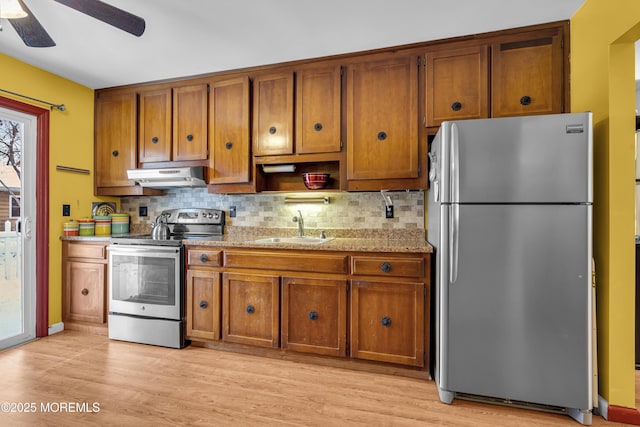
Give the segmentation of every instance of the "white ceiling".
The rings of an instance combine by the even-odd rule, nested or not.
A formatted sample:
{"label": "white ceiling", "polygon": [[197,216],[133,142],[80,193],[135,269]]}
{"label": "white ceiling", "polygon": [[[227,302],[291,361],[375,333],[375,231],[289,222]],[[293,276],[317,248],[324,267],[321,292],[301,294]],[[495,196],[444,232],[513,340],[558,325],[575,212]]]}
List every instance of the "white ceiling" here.
{"label": "white ceiling", "polygon": [[50,48],[31,48],[25,46],[8,21],[1,19],[0,52],[79,83],[93,89],[208,73],[212,72],[365,50],[569,19],[585,0],[247,0],[216,1],[212,0],[103,0],[108,3],[144,18],[147,29],[140,39],[51,0],[23,0],[58,45]]}

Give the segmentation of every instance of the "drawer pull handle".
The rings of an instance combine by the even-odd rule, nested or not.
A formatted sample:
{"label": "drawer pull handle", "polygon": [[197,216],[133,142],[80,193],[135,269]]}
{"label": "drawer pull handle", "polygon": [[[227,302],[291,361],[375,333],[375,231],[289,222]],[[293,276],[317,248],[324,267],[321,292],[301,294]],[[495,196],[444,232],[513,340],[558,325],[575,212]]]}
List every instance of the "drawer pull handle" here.
{"label": "drawer pull handle", "polygon": [[317,131],[321,131],[323,129],[323,125],[320,123],[315,123],[314,126],[314,130]]}
{"label": "drawer pull handle", "polygon": [[228,150],[230,150],[232,148],[233,144],[231,141],[227,141],[225,144],[225,148]]}
{"label": "drawer pull handle", "polygon": [[247,313],[249,314],[253,314],[255,311],[255,307],[252,305],[247,305],[246,310]]}
{"label": "drawer pull handle", "polygon": [[199,258],[202,263],[203,261],[203,263],[208,261],[208,257],[205,253],[201,254]]}
{"label": "drawer pull handle", "polygon": [[377,139],[381,141],[385,140],[387,137],[387,133],[383,131],[382,131],[377,134]]}
{"label": "drawer pull handle", "polygon": [[520,98],[520,104],[524,106],[530,105],[532,101],[531,97],[529,96],[524,96]]}
{"label": "drawer pull handle", "polygon": [[386,316],[382,318],[381,321],[382,326],[386,327],[390,327],[392,323],[391,318],[387,316]]}
{"label": "drawer pull handle", "polygon": [[154,136],[151,140],[153,144],[157,144],[159,142],[159,138]]}
{"label": "drawer pull handle", "polygon": [[272,135],[276,133],[276,128],[275,126],[271,126],[268,131],[270,135],[271,134]]}
{"label": "drawer pull handle", "polygon": [[186,140],[190,142],[193,141],[194,138],[193,135],[189,134],[186,136]]}
{"label": "drawer pull handle", "polygon": [[392,267],[392,265],[388,262],[384,262],[380,264],[380,267],[381,271],[387,273],[391,271]]}
{"label": "drawer pull handle", "polygon": [[462,104],[459,102],[457,101],[453,103],[452,102],[451,109],[454,111],[458,111],[462,109]]}
{"label": "drawer pull handle", "polygon": [[310,311],[308,314],[309,319],[313,321],[318,319],[319,315],[317,311]]}
{"label": "drawer pull handle", "polygon": [[83,288],[81,292],[83,296],[84,294],[85,296],[88,295],[89,292],[87,288]]}
{"label": "drawer pull handle", "polygon": [[119,153],[118,150],[114,150],[112,153],[113,158],[114,157],[118,157]]}
{"label": "drawer pull handle", "polygon": [[206,309],[208,305],[207,301],[203,300],[199,302],[199,307],[203,309]]}

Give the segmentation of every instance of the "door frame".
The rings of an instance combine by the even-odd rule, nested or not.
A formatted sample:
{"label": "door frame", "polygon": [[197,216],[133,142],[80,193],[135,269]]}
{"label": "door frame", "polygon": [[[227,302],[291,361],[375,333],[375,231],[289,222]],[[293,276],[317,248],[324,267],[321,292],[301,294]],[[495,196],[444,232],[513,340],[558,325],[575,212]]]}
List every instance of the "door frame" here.
{"label": "door frame", "polygon": [[48,336],[49,280],[48,276],[49,268],[49,135],[50,111],[45,109],[0,96],[0,106],[26,114],[35,116],[37,120],[36,153],[36,256],[36,264],[36,337],[43,337]]}

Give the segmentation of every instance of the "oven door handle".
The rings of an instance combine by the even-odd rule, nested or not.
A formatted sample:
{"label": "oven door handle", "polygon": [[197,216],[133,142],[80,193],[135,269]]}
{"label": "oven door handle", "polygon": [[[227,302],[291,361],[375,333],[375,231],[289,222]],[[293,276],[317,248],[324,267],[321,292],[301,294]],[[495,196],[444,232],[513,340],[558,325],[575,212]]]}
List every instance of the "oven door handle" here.
{"label": "oven door handle", "polygon": [[147,247],[139,246],[125,247],[118,245],[117,247],[111,246],[107,246],[107,250],[114,254],[125,254],[142,255],[140,254],[148,255],[152,255],[165,256],[168,254],[176,254],[180,252],[180,247]]}

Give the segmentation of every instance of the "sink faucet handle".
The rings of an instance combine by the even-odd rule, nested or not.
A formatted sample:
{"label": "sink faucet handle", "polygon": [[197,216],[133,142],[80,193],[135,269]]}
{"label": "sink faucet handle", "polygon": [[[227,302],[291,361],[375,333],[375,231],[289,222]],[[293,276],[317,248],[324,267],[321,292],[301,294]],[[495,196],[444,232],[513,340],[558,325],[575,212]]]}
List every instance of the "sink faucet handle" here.
{"label": "sink faucet handle", "polygon": [[326,239],[326,237],[325,230],[320,230],[320,239]]}

